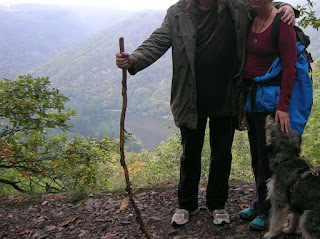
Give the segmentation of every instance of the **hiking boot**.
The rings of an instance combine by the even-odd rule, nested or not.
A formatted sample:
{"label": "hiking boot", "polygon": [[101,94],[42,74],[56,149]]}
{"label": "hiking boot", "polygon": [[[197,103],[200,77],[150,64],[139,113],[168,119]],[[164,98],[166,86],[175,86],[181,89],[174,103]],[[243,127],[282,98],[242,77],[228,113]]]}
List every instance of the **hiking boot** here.
{"label": "hiking boot", "polygon": [[258,214],[260,215],[257,215],[255,219],[249,224],[249,228],[253,230],[264,230],[268,228],[269,226],[269,217],[267,215],[263,214]]}
{"label": "hiking boot", "polygon": [[174,225],[181,226],[185,224],[189,221],[189,216],[196,215],[201,210],[198,208],[194,210],[189,212],[188,210],[184,209],[177,209],[175,213],[172,218],[171,224]]}
{"label": "hiking boot", "polygon": [[224,223],[230,223],[230,218],[228,212],[224,209],[216,209],[218,210],[214,210],[212,216],[213,214],[213,223],[216,225],[220,225]]}
{"label": "hiking boot", "polygon": [[256,219],[254,218],[257,216],[257,212],[252,206],[249,208],[245,209],[241,211],[239,215],[241,219],[250,220]]}

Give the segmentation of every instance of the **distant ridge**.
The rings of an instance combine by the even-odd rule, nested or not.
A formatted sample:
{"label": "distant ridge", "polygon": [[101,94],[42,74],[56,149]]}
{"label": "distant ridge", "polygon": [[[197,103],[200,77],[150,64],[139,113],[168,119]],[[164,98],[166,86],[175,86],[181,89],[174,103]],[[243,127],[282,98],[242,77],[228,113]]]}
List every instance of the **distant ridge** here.
{"label": "distant ridge", "polygon": [[9,8],[4,6],[0,7],[0,70],[0,78],[14,78],[18,75],[23,73],[46,61],[61,51],[81,41],[87,36],[87,32],[82,26],[76,16],[68,9],[50,5],[23,4],[13,5]]}
{"label": "distant ridge", "polygon": [[[88,105],[98,105],[102,106],[106,109],[121,109],[121,72],[115,65],[115,55],[119,50],[118,41],[121,36],[125,38],[125,50],[130,53],[147,38],[156,28],[160,26],[164,16],[165,11],[144,11],[132,15],[125,20],[90,37],[75,46],[68,49],[59,54],[40,67],[31,71],[31,75],[42,76],[49,76],[53,84],[57,87],[75,103],[80,104],[84,102]],[[164,116],[169,114],[169,91],[171,79],[171,61],[170,54],[166,54],[156,63],[133,77],[129,76],[128,85],[128,94],[129,100],[128,109],[137,113],[146,113],[156,115]]]}

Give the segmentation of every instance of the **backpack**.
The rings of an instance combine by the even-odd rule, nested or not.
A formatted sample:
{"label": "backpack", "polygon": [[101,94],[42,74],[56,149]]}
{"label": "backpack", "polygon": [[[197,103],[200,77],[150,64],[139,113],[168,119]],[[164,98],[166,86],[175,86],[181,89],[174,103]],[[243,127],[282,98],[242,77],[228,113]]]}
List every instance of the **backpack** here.
{"label": "backpack", "polygon": [[[313,61],[310,53],[305,49],[310,43],[309,37],[305,35],[303,31],[298,27],[295,26],[297,41],[297,51],[296,76],[292,92],[289,108],[290,125],[291,129],[296,130],[301,136],[302,134],[310,114],[313,102],[313,94],[312,79],[308,73],[312,71],[311,64]],[[280,96],[280,89],[281,81],[279,75],[282,71],[282,64],[279,56],[274,61],[265,75],[253,78],[254,91],[251,89],[248,95],[246,105],[246,111],[253,111],[258,112],[264,111],[275,112]],[[283,14],[277,14],[272,24],[271,35],[273,47],[277,48],[280,34],[280,22]]]}

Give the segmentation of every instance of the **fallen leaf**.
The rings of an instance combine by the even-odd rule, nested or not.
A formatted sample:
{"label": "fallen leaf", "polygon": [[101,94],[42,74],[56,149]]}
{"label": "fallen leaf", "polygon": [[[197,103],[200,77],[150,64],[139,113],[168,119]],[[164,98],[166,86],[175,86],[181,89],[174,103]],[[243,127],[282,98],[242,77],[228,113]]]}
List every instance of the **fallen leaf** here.
{"label": "fallen leaf", "polygon": [[101,237],[100,239],[114,239],[117,234],[113,233],[107,233],[107,234]]}
{"label": "fallen leaf", "polygon": [[82,221],[79,219],[74,222],[75,226],[79,226],[77,225]]}
{"label": "fallen leaf", "polygon": [[173,185],[173,183],[172,182],[168,182],[166,183],[167,187],[172,187]]}
{"label": "fallen leaf", "polygon": [[74,224],[70,224],[67,228],[67,229],[71,230],[75,228]]}
{"label": "fallen leaf", "polygon": [[98,221],[104,222],[105,221],[109,218],[107,216],[107,218],[103,216],[102,217],[95,219]]}
{"label": "fallen leaf", "polygon": [[53,225],[48,225],[50,226],[46,226],[45,229],[48,231],[52,231],[56,229],[57,229],[57,227]]}
{"label": "fallen leaf", "polygon": [[122,211],[128,209],[129,204],[129,200],[125,199],[126,200],[123,200],[120,206],[120,211]]}
{"label": "fallen leaf", "polygon": [[109,210],[107,210],[102,213],[104,215],[109,213]]}
{"label": "fallen leaf", "polygon": [[41,223],[45,221],[46,219],[42,216],[41,216],[36,219],[33,220],[37,222],[40,223]]}
{"label": "fallen leaf", "polygon": [[76,220],[76,218],[69,218],[69,219],[63,222],[59,225],[59,227],[63,227],[67,225]]}
{"label": "fallen leaf", "polygon": [[123,200],[123,196],[121,195],[117,195],[117,199],[121,200],[122,198]]}
{"label": "fallen leaf", "polygon": [[88,210],[92,210],[92,207],[90,206],[85,206],[85,210],[90,211]]}
{"label": "fallen leaf", "polygon": [[40,234],[37,230],[32,236],[32,238],[36,238],[40,236]]}
{"label": "fallen leaf", "polygon": [[77,236],[81,237],[85,236],[89,231],[87,230],[81,230],[79,235]]}
{"label": "fallen leaf", "polygon": [[174,236],[173,239],[181,239],[183,237],[179,236]]}
{"label": "fallen leaf", "polygon": [[9,195],[8,198],[10,201],[19,202],[23,201],[27,201],[29,199],[18,195]]}

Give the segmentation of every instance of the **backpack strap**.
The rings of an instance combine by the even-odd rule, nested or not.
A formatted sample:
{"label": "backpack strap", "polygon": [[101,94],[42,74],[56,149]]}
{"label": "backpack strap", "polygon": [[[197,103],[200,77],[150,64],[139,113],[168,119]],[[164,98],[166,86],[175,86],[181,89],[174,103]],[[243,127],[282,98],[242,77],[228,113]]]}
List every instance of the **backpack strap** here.
{"label": "backpack strap", "polygon": [[[300,43],[304,46],[303,49],[302,49],[298,47],[298,53],[302,52],[303,55],[307,61],[309,66],[309,72],[312,72],[312,69],[311,64],[313,61],[311,54],[305,49],[309,46],[310,42],[310,40],[309,36],[305,35],[305,34],[302,29],[294,25],[294,29],[296,33],[296,36],[297,42],[302,42]],[[281,17],[285,14],[282,12],[278,14],[277,14],[274,19],[272,23],[271,35],[272,45],[273,47],[277,49],[279,48],[280,29]]]}
{"label": "backpack strap", "polygon": [[272,23],[271,36],[272,42],[272,46],[275,48],[279,48],[279,41],[280,33],[280,29],[281,17],[285,14],[282,12],[278,14],[277,14],[274,19]]}

